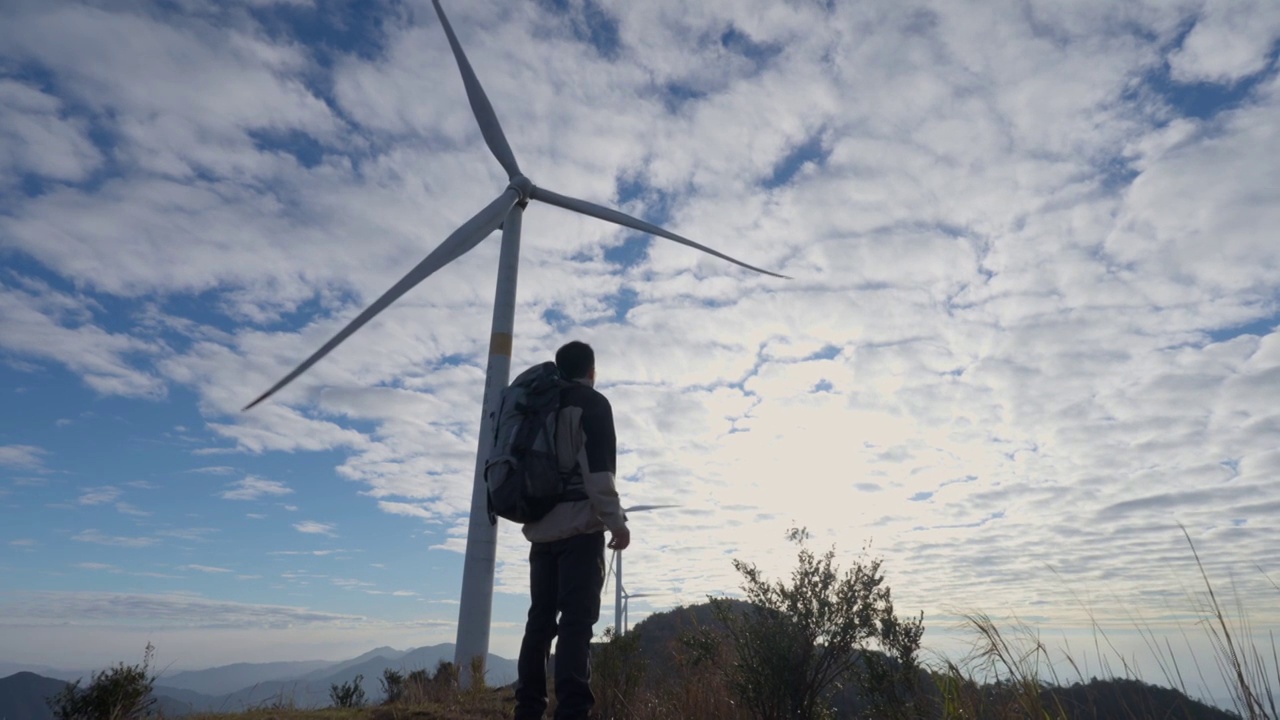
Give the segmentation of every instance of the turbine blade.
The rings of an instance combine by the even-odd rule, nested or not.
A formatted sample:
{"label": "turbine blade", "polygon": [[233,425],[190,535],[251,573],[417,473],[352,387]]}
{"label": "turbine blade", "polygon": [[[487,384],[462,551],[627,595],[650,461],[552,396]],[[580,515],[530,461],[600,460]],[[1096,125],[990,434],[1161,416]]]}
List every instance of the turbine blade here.
{"label": "turbine blade", "polygon": [[767,275],[784,279],[791,279],[786,276],[756,267],[736,259],[647,222],[637,219],[622,212],[579,199],[558,194],[540,187],[533,187],[531,198],[566,209],[671,240],[702,251],[745,268]]}
{"label": "turbine blade", "polygon": [[326,343],[281,380],[243,409],[247,411],[266,399],[299,376],[393,302],[427,277],[475,247],[496,228],[519,197],[517,191],[509,189],[457,229],[423,260]]}
{"label": "turbine blade", "polygon": [[439,0],[432,0],[450,44],[463,78],[464,85],[473,113],[477,120],[483,137],[491,151],[512,179],[522,174],[503,132],[495,112],[469,62],[444,12]]}

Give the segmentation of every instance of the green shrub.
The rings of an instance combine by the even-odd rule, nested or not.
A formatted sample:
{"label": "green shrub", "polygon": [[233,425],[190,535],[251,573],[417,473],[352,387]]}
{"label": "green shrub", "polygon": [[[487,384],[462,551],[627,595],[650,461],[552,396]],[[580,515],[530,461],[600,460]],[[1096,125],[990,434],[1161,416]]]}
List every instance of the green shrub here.
{"label": "green shrub", "polygon": [[334,707],[343,708],[357,708],[365,706],[366,693],[362,687],[363,675],[357,675],[353,681],[344,682],[340,685],[336,683],[331,684],[330,695],[331,701]]}
{"label": "green shrub", "polygon": [[[719,666],[736,698],[756,717],[765,720],[813,720],[832,716],[831,693],[847,682],[856,683],[878,717],[909,715],[918,667],[917,656],[923,631],[922,618],[902,620],[895,614],[889,587],[885,586],[880,559],[860,560],[842,574],[836,565],[834,548],[819,557],[806,547],[807,530],[797,528],[788,531],[787,539],[799,546],[798,562],[789,582],[766,580],[756,565],[734,560],[734,568],[744,577],[745,608],[724,598],[710,598],[716,618],[724,628],[732,661]],[[708,653],[719,644],[719,639],[708,636],[702,646]],[[867,652],[869,645],[876,645],[886,656]]]}
{"label": "green shrub", "polygon": [[404,674],[390,668],[385,668],[380,682],[385,697],[384,704],[391,704],[399,702],[404,698],[406,678]]}
{"label": "green shrub", "polygon": [[126,665],[122,662],[104,671],[94,673],[88,687],[80,688],[80,679],[68,684],[62,692],[49,699],[48,704],[57,720],[136,720],[156,716],[152,694],[155,677],[150,671],[155,647],[149,643],[145,647],[142,665]]}

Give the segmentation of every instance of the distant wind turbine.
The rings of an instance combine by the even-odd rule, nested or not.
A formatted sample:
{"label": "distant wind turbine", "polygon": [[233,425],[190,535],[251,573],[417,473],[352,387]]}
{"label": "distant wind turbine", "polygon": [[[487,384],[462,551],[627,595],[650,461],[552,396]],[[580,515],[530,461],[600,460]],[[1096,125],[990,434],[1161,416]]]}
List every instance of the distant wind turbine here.
{"label": "distant wind turbine", "polygon": [[[522,213],[531,199],[677,242],[759,273],[781,278],[787,277],[751,265],[659,227],[612,209],[536,186],[522,172],[502,130],[497,117],[438,0],[432,0],[460,71],[467,96],[487,146],[507,173],[510,185],[494,200],[458,228],[416,266],[307,359],[243,409],[248,411],[290,383],[417,284],[473,248],[500,226],[503,230],[470,514],[459,612],[455,661],[457,667],[469,670],[472,658],[488,658],[497,529],[488,519],[483,467],[490,447],[492,430],[490,409],[509,380]],[[471,680],[464,672],[463,683]]]}
{"label": "distant wind turbine", "polygon": [[[615,633],[620,635],[624,632],[623,628],[626,605],[626,595],[623,584],[623,558],[622,551],[615,550],[611,561],[615,582],[615,621],[614,625]],[[647,505],[635,506],[625,509],[624,513],[644,512],[677,507],[678,505],[669,505]]]}
{"label": "distant wind turbine", "polygon": [[623,590],[622,628],[618,635],[626,635],[629,631],[629,600],[635,598],[643,598],[655,596],[649,593],[640,593],[630,594]]}

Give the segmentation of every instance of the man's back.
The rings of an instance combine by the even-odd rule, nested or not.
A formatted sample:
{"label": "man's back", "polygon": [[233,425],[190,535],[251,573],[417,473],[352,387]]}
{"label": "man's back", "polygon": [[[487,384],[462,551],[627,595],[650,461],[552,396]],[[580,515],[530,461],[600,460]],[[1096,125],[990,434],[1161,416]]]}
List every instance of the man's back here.
{"label": "man's back", "polygon": [[532,542],[549,542],[576,535],[614,529],[624,522],[614,480],[616,469],[616,438],[611,405],[604,395],[584,383],[574,382],[562,391],[556,432],[557,453],[562,471],[569,475],[567,484],[569,497],[580,498],[561,502],[541,520],[523,525],[524,536]]}

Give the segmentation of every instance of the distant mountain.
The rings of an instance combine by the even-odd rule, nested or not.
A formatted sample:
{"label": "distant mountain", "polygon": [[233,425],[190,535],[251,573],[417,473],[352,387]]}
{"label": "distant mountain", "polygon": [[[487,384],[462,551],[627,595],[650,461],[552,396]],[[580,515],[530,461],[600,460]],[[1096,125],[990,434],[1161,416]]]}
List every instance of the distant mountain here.
{"label": "distant mountain", "polygon": [[221,696],[212,696],[185,689],[168,687],[157,684],[153,686],[153,693],[157,698],[163,709],[165,717],[176,717],[194,712],[209,711],[218,711],[222,709],[219,704]]}
{"label": "distant mountain", "polygon": [[1047,708],[1060,707],[1070,717],[1142,717],[1177,718],[1181,720],[1239,720],[1238,716],[1210,706],[1188,697],[1178,690],[1156,686],[1138,680],[1128,679],[1099,680],[1095,678],[1087,684],[1077,683],[1071,686],[1046,690],[1041,695]]}
{"label": "distant mountain", "polygon": [[[25,671],[0,679],[0,720],[53,720],[54,713],[46,701],[60,693],[70,684],[65,680],[47,677]],[[160,712],[162,717],[176,717],[193,712],[191,704],[156,692],[154,709]],[[87,684],[92,673],[84,673],[85,682],[80,683],[82,688]]]}
{"label": "distant mountain", "polygon": [[0,678],[7,677],[20,672],[30,672],[48,678],[70,681],[82,678],[87,681],[91,678],[92,671],[86,670],[67,670],[38,665],[7,662],[0,662]]}
{"label": "distant mountain", "polygon": [[159,677],[156,682],[164,687],[191,691],[205,695],[222,695],[232,693],[259,682],[294,678],[333,667],[340,664],[332,661],[299,661],[295,662],[240,663],[193,671],[185,671]]}
{"label": "distant mountain", "polygon": [[46,699],[55,696],[67,687],[67,681],[47,677],[24,671],[0,679],[0,718],[7,720],[47,720],[53,717],[53,713],[46,703]]}
{"label": "distant mountain", "polygon": [[[235,712],[276,703],[287,704],[300,708],[317,708],[330,706],[329,694],[332,685],[353,682],[357,675],[363,676],[362,686],[370,703],[380,702],[385,697],[379,681],[387,668],[407,673],[421,668],[433,672],[441,660],[453,661],[454,644],[441,644],[407,651],[381,648],[323,670],[312,672],[300,677],[257,683],[227,695],[205,699],[203,705],[193,704],[194,710]],[[516,679],[516,661],[490,654],[487,669],[487,682],[492,685],[506,685]],[[168,694],[171,689],[157,685],[156,692]]]}
{"label": "distant mountain", "polygon": [[393,661],[405,656],[409,651],[401,651],[387,646],[383,646],[367,652],[355,658],[330,664],[324,668],[320,668],[299,676],[300,679],[317,680],[345,671],[346,669],[359,666],[382,659]]}
{"label": "distant mountain", "polygon": [[[370,702],[380,702],[384,696],[380,681],[387,668],[407,673],[420,669],[433,673],[440,661],[453,661],[453,644],[441,644],[404,651],[382,646],[354,658],[338,662],[314,661],[264,663],[241,663],[159,677],[153,687],[158,707],[168,718],[195,712],[234,712],[277,703],[304,708],[327,707],[331,685],[352,682],[358,675],[363,677],[362,685]],[[58,677],[24,671],[5,679],[6,686],[0,686],[0,720],[49,720],[53,715],[44,703],[45,697],[63,690],[65,679],[91,681],[92,672],[73,672],[47,669]],[[494,686],[510,684],[517,678],[516,661],[490,654],[487,669],[487,682]]]}

